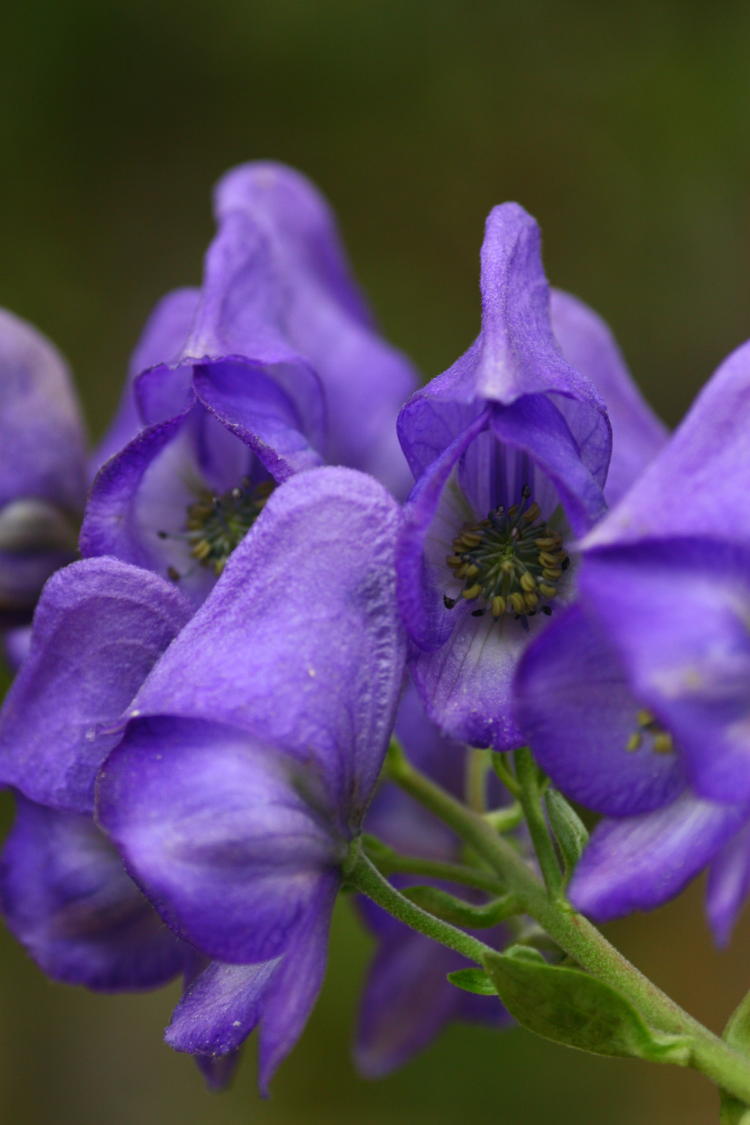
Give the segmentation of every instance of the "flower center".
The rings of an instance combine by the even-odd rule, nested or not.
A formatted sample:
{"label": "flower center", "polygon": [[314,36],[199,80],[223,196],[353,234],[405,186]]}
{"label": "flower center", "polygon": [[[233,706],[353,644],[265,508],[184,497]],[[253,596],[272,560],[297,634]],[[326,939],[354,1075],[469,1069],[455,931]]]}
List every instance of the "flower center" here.
{"label": "flower center", "polygon": [[203,566],[212,568],[217,575],[221,574],[228,558],[252,526],[262,510],[274,487],[273,481],[264,481],[255,486],[246,478],[240,485],[218,496],[206,493],[187,507],[186,538],[190,546],[190,554]]}
{"label": "flower center", "polygon": [[[493,509],[484,520],[465,526],[453,541],[453,553],[445,560],[455,576],[465,584],[460,596],[467,601],[479,601],[483,607],[473,612],[480,616],[488,607],[494,619],[509,614],[524,618],[540,611],[549,615],[551,610],[548,604],[558,594],[557,585],[570,562],[562,546],[562,537],[542,520],[539,505],[532,500],[528,486],[523,486],[521,503],[506,510],[502,505]],[[452,608],[457,600],[445,596],[446,608]]]}
{"label": "flower center", "polygon": [[645,739],[650,738],[652,751],[661,754],[674,752],[674,745],[672,735],[665,730],[650,711],[643,709],[637,712],[637,727],[626,742],[626,751],[633,752],[639,750],[643,745]]}

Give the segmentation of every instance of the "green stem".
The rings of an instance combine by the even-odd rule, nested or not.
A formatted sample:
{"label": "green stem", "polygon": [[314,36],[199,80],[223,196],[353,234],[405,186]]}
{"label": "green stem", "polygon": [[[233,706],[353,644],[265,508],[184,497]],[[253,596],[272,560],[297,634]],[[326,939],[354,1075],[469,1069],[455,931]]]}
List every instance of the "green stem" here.
{"label": "green stem", "polygon": [[520,787],[520,801],[549,896],[555,899],[563,899],[563,878],[549,833],[541,801],[538,771],[530,750],[526,746],[515,753],[516,776]]}
{"label": "green stem", "polygon": [[485,813],[487,807],[486,803],[487,775],[490,764],[487,750],[469,748],[467,752],[466,767],[466,781],[465,785],[466,801],[469,808],[478,813]]}
{"label": "green stem", "polygon": [[348,884],[367,896],[399,920],[437,942],[454,950],[481,965],[483,956],[494,951],[489,946],[454,926],[435,917],[412,902],[394,888],[363,852],[355,840],[344,867],[344,874]]}
{"label": "green stem", "polygon": [[401,873],[418,875],[435,878],[495,894],[502,893],[504,886],[501,880],[494,874],[481,869],[459,864],[427,859],[423,857],[402,854],[397,852],[373,837],[366,836],[363,841],[366,850],[379,869],[386,874]]}
{"label": "green stem", "polygon": [[398,744],[393,742],[388,760],[388,775],[407,792],[444,821],[493,868],[511,893],[516,894],[527,912],[537,921],[557,944],[582,967],[619,990],[635,1004],[653,1027],[671,1033],[690,1036],[692,1043],[691,1065],[724,1089],[750,1106],[750,1060],[717,1037],[686,1012],[617,951],[592,924],[565,902],[550,900],[533,871],[511,845],[485,822],[411,765]]}

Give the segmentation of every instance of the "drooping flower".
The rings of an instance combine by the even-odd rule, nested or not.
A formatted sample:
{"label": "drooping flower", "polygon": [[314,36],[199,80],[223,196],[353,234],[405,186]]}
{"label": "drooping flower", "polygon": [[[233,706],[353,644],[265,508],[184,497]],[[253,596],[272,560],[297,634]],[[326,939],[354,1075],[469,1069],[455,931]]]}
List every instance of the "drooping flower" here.
{"label": "drooping flower", "polygon": [[0,858],[0,900],[7,925],[45,972],[55,979],[109,992],[157,987],[193,965],[196,956],[165,925],[123,869],[119,855],[93,822],[93,785],[98,767],[122,734],[124,712],[152,666],[188,618],[189,609],[181,594],[161,578],[112,559],[104,558],[77,562],[57,572],[47,583],[36,610],[29,649],[0,714],[0,782],[16,789],[16,818]]}
{"label": "drooping flower", "polygon": [[583,544],[578,606],[567,610],[527,652],[517,678],[518,718],[542,765],[562,791],[608,817],[597,829],[570,886],[573,902],[602,921],[633,909],[654,907],[675,894],[702,868],[712,863],[707,910],[718,938],[725,941],[750,881],[750,857],[746,827],[750,818],[750,541],[750,463],[746,438],[750,416],[750,345],[743,345],[722,364],[666,447]]}
{"label": "drooping flower", "polygon": [[430,716],[449,735],[472,745],[508,749],[522,742],[511,708],[511,680],[519,655],[556,606],[570,598],[570,539],[584,535],[606,511],[604,488],[612,447],[604,398],[611,406],[617,429],[615,494],[663,441],[663,431],[633,388],[615,345],[601,321],[576,300],[558,293],[550,320],[549,293],[541,262],[539,231],[534,221],[516,204],[506,204],[491,211],[482,248],[482,331],[473,346],[448,370],[411,398],[399,417],[399,437],[417,482],[407,503],[398,559],[399,602],[416,651],[411,670]]}
{"label": "drooping flower", "polygon": [[398,520],[398,506],[377,482],[349,469],[322,469],[296,475],[273,493],[261,518],[233,554],[214,590],[152,672],[131,708],[132,721],[99,775],[97,817],[124,857],[126,865],[171,928],[213,961],[186,991],[167,1034],[176,1049],[209,1056],[229,1056],[260,1023],[260,1080],[262,1088],[301,1032],[322,982],[331,909],[341,878],[340,867],[370,801],[390,735],[403,674],[404,642],[395,600],[393,559]]}
{"label": "drooping flower", "polygon": [[0,617],[6,624],[30,616],[42,586],[51,573],[75,557],[77,528],[85,498],[87,482],[84,428],[66,364],[53,345],[29,324],[5,310],[0,310]]}
{"label": "drooping flower", "polygon": [[[407,928],[368,899],[361,898],[360,912],[379,943],[369,971],[361,1005],[355,1056],[357,1067],[367,1078],[381,1077],[404,1064],[416,1053],[428,1046],[447,1023],[454,1021],[479,1022],[496,1027],[510,1019],[495,997],[476,996],[458,989],[447,981],[447,974],[469,964],[462,956]],[[460,862],[461,844],[451,831],[398,788],[387,783],[380,788],[366,819],[365,828],[400,853],[445,862]],[[402,699],[395,730],[413,764],[456,796],[463,796],[466,771],[466,749],[441,735],[437,728],[427,719],[416,691],[410,685]],[[501,948],[509,938],[500,927],[482,931],[482,939]],[[439,887],[471,901],[473,891],[442,882]],[[392,876],[393,883],[429,883],[435,880],[411,876]]]}
{"label": "drooping flower", "polygon": [[202,288],[176,293],[157,316],[162,351],[151,345],[133,389],[144,429],[101,473],[93,490],[82,535],[82,550],[89,555],[108,553],[171,577],[199,602],[207,593],[230,553],[257,517],[275,483],[325,461],[344,463],[373,473],[398,492],[407,472],[392,428],[396,412],[416,382],[409,362],[379,337],[348,268],[331,213],[322,198],[302,176],[280,165],[261,163],[241,166],[220,180],[214,200],[219,230],[207,254]]}

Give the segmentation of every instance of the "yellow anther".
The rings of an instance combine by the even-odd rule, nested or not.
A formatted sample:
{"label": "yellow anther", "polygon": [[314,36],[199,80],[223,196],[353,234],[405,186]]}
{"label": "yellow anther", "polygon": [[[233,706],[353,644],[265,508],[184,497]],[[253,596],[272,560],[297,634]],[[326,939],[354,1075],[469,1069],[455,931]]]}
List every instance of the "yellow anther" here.
{"label": "yellow anther", "polygon": [[646,709],[639,709],[636,714],[637,722],[640,727],[647,727],[654,722],[654,717],[653,713]]}
{"label": "yellow anther", "polygon": [[475,584],[462,592],[462,597],[467,600],[472,600],[478,597],[481,592],[481,587],[479,584]]}
{"label": "yellow anther", "polygon": [[661,754],[672,753],[674,749],[672,736],[667,731],[659,731],[653,735],[652,748],[655,753]]}
{"label": "yellow anther", "polygon": [[464,532],[459,540],[455,541],[456,543],[460,542],[471,548],[478,546],[481,542],[481,535],[473,532]]}
{"label": "yellow anther", "polygon": [[553,567],[557,567],[562,562],[564,557],[560,552],[554,553],[555,554],[545,551],[540,551],[539,560],[542,566]]}
{"label": "yellow anther", "polygon": [[476,576],[479,572],[479,567],[474,564],[471,564],[464,567],[464,575],[468,578],[472,578]]}
{"label": "yellow anther", "polygon": [[524,597],[518,592],[514,592],[509,595],[509,600],[513,610],[519,614],[524,612],[525,606]]}
{"label": "yellow anther", "polygon": [[491,610],[493,617],[498,618],[505,613],[506,605],[505,597],[498,595],[491,599]]}
{"label": "yellow anther", "polygon": [[463,558],[459,555],[451,555],[446,557],[446,562],[449,567],[453,568],[463,565]]}
{"label": "yellow anther", "polygon": [[543,568],[542,573],[543,577],[552,581],[556,581],[560,579],[563,571],[558,568]]}
{"label": "yellow anther", "polygon": [[541,514],[541,510],[537,502],[533,502],[523,515],[523,519],[525,522],[532,523],[536,521]]}
{"label": "yellow anther", "polygon": [[631,734],[626,744],[626,750],[629,752],[633,752],[639,749],[642,743],[642,735],[640,731],[637,731]]}
{"label": "yellow anther", "polygon": [[540,538],[534,540],[534,545],[541,549],[548,549],[555,548],[558,544],[558,540],[552,536],[548,536]]}
{"label": "yellow anther", "polygon": [[529,592],[524,595],[524,600],[527,610],[531,611],[535,610],[539,603],[539,599],[536,593]]}
{"label": "yellow anther", "polygon": [[526,571],[520,576],[520,584],[524,591],[531,592],[535,590],[536,584],[534,577],[530,572]]}
{"label": "yellow anther", "polygon": [[556,596],[557,592],[556,588],[545,583],[539,585],[539,592],[546,598],[552,598]]}

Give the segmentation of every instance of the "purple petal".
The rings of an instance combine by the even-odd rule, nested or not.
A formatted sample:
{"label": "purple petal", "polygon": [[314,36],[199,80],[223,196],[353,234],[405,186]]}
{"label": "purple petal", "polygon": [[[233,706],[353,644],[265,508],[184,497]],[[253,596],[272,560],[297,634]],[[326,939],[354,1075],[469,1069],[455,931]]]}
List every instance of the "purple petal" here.
{"label": "purple petal", "polygon": [[733,926],[750,890],[750,825],[746,825],[726,843],[713,861],[710,870],[706,897],[707,911],[716,942],[721,946],[728,944]]}
{"label": "purple petal", "polygon": [[624,816],[650,811],[672,800],[685,784],[677,755],[654,752],[645,742],[636,750],[627,749],[630,738],[638,729],[638,712],[644,703],[634,698],[617,653],[577,606],[556,617],[523,655],[514,686],[516,718],[540,765],[565,794],[586,806],[611,816]]}
{"label": "purple petal", "polygon": [[581,301],[569,294],[552,289],[550,305],[551,321],[555,336],[565,358],[571,365],[589,379],[604,400],[612,427],[612,454],[608,472],[605,493],[610,504],[617,501],[664,445],[668,436],[666,428],[649,407],[630,375],[617,345],[608,327],[600,317]]}
{"label": "purple petal", "polygon": [[747,626],[750,601],[750,552],[741,546],[709,540],[673,539],[589,551],[580,572],[581,595],[593,609],[620,655],[634,694],[671,733],[684,757],[688,778],[701,795],[712,800],[732,802],[750,800],[750,761],[747,736],[750,729],[750,633]]}
{"label": "purple petal", "polygon": [[[170,292],[158,302],[147,322],[130,360],[126,383],[115,418],[91,459],[92,476],[112,456],[121,450],[142,429],[143,421],[138,411],[132,382],[139,373],[161,362],[168,361],[177,355],[191,328],[200,295],[198,290],[186,288]],[[184,402],[184,388],[181,395],[173,395],[165,402],[152,405],[152,410],[160,416],[150,418],[154,421],[163,421],[181,412],[180,404]]]}
{"label": "purple petal", "polygon": [[200,604],[214,584],[216,577],[210,568],[200,566],[190,552],[190,543],[185,535],[189,507],[207,494],[220,494],[255,474],[256,462],[249,448],[198,406],[167,421],[147,427],[100,471],[93,485],[81,533],[81,552],[88,556],[109,554],[180,582],[180,588],[194,604]]}
{"label": "purple petal", "polygon": [[223,177],[216,190],[216,216],[222,223],[235,212],[250,216],[269,240],[272,260],[285,288],[284,322],[290,340],[311,361],[326,391],[329,421],[327,453],[329,460],[366,470],[395,490],[404,485],[403,463],[393,426],[397,410],[416,386],[416,374],[407,359],[378,336],[362,295],[352,277],[330,208],[309,181],[289,168],[266,161],[239,166]]}
{"label": "purple petal", "polygon": [[326,968],[330,924],[333,904],[338,887],[338,879],[330,875],[320,880],[316,897],[305,920],[297,929],[276,974],[263,1011],[260,1034],[258,1081],[261,1094],[266,1096],[270,1081],[276,1069],[296,1043],[304,1028],[322,986]]}
{"label": "purple petal", "polygon": [[119,719],[153,665],[190,615],[188,605],[176,590],[158,577],[109,558],[80,561],[53,576],[46,586],[37,609],[30,650],[9,693],[0,720],[0,758],[3,782],[14,786],[32,799],[59,808],[83,812],[91,809],[95,771],[121,735]]}
{"label": "purple petal", "polygon": [[502,1023],[504,1012],[498,1000],[491,997],[470,997],[453,986],[445,979],[449,972],[466,967],[466,960],[454,952],[436,944],[423,936],[401,926],[386,941],[382,942],[369,970],[360,1012],[355,1055],[356,1067],[365,1078],[381,1078],[403,1065],[414,1055],[425,1048],[451,1020],[460,1019],[497,1024]]}
{"label": "purple petal", "polygon": [[523,737],[512,713],[512,681],[518,661],[529,640],[543,625],[541,618],[533,618],[527,632],[519,622],[507,616],[498,621],[489,615],[474,619],[467,604],[455,607],[457,624],[448,642],[435,652],[415,654],[410,664],[411,672],[429,717],[449,737],[476,747],[491,747],[502,752],[523,745]]}
{"label": "purple petal", "polygon": [[29,324],[5,310],[0,310],[0,432],[3,456],[0,465],[0,509],[14,500],[36,498],[73,513],[79,511],[85,497],[86,485],[85,434],[66,363],[50,342]]}
{"label": "purple petal", "polygon": [[249,965],[230,964],[214,961],[189,985],[174,1012],[165,1037],[169,1046],[176,1050],[204,1056],[223,1056],[235,1052],[257,1024],[262,1014],[265,999],[281,960],[277,958]]}
{"label": "purple petal", "polygon": [[[297,351],[286,336],[283,323],[284,293],[272,261],[267,237],[253,220],[237,210],[225,216],[207,255],[200,303],[189,335],[177,356],[167,357],[137,378],[136,393],[143,418],[150,423],[164,419],[164,405],[172,403],[174,390],[184,397],[173,404],[184,411],[187,380],[200,368],[204,399],[215,378],[210,406],[238,432],[248,429],[258,450],[286,458],[289,472],[309,465],[324,441],[325,431],[325,408],[319,380],[308,359]],[[277,397],[284,406],[279,417],[268,411],[269,399],[264,387],[269,381],[276,385]],[[229,394],[225,385],[224,365],[234,370]],[[277,451],[270,442],[283,433],[283,449]],[[249,399],[244,403],[240,394],[243,382]],[[258,395],[265,401],[266,410],[258,409]]]}
{"label": "purple petal", "polygon": [[711,861],[726,842],[741,826],[747,818],[747,809],[715,804],[700,800],[686,792],[672,803],[657,811],[623,819],[604,821],[596,828],[577,868],[569,889],[570,900],[576,908],[600,923],[637,910],[649,910],[676,896],[699,871]]}
{"label": "purple petal", "polygon": [[117,854],[89,817],[58,812],[18,798],[17,817],[4,849],[0,869],[0,894],[7,924],[44,971],[55,979],[109,992],[153,988],[165,983],[182,969],[187,953],[176,937],[168,930],[126,874]]}
{"label": "purple petal", "polygon": [[139,713],[207,717],[250,729],[260,739],[308,760],[316,760],[338,790],[354,824],[359,819],[378,776],[392,727],[403,674],[404,640],[395,598],[394,548],[400,514],[395,503],[377,482],[350,469],[323,468],[294,476],[274,492],[257,522],[235,551],[214,590],[152,676],[136,702]]}
{"label": "purple petal", "polygon": [[555,406],[564,416],[581,460],[594,482],[603,485],[609,459],[611,440],[605,409],[593,386],[562,358],[549,321],[549,292],[541,261],[539,229],[533,219],[517,204],[509,203],[493,209],[488,218],[482,252],[482,331],[476,343],[446,372],[412,397],[402,412],[398,432],[415,478],[422,474],[428,463],[467,426],[478,402],[491,402],[508,408],[525,396],[553,396]]}
{"label": "purple petal", "polygon": [[703,389],[686,417],[669,442],[622,500],[586,540],[587,546],[673,535],[712,536],[746,542],[750,533],[750,506],[746,503],[750,482],[750,459],[747,454],[747,434],[750,427],[750,343],[746,343],[727,358]]}
{"label": "purple petal", "polygon": [[284,952],[298,923],[317,896],[323,872],[332,871],[341,858],[342,844],[336,839],[334,810],[324,784],[308,763],[306,769],[274,748],[264,747],[245,732],[211,722],[162,718],[133,722],[99,775],[98,818],[125,858],[128,868],[172,928],[209,957],[233,963],[265,961]]}

